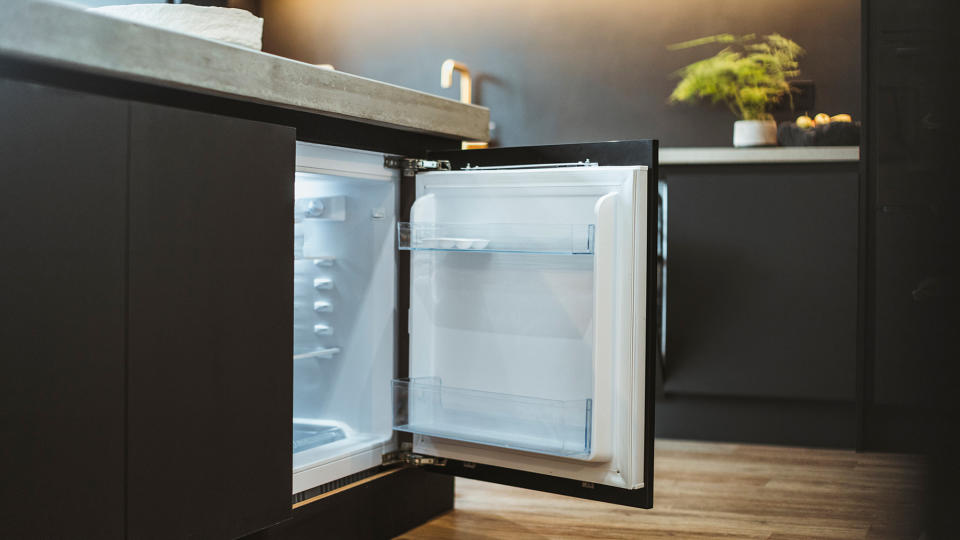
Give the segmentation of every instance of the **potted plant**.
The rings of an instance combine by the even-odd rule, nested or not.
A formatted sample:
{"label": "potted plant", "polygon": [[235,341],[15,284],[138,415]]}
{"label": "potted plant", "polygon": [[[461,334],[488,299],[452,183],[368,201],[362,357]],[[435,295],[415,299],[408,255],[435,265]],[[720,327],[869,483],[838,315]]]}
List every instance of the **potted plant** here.
{"label": "potted plant", "polygon": [[758,39],[755,34],[736,36],[729,34],[719,34],[672,45],[667,49],[676,50],[716,43],[727,45],[724,49],[710,57],[681,68],[674,75],[681,79],[669,97],[669,103],[705,101],[724,104],[740,119],[734,123],[734,147],[775,145],[777,140],[777,128],[769,109],[786,96],[792,102],[788,79],[799,75],[797,58],[805,52],[798,44],[778,34],[771,34]]}

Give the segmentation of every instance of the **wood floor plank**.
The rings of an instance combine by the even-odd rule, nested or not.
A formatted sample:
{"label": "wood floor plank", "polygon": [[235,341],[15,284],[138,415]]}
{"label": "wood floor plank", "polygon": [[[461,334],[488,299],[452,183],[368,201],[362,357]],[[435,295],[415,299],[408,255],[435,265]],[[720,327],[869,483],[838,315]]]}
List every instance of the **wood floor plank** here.
{"label": "wood floor plank", "polygon": [[641,510],[457,478],[455,509],[399,537],[406,540],[436,539],[481,540],[505,538],[532,539],[658,539],[662,538],[791,540],[802,538],[833,539],[919,539],[922,531],[923,460],[916,456],[892,454],[859,454],[852,451],[667,440],[656,440],[655,509]]}

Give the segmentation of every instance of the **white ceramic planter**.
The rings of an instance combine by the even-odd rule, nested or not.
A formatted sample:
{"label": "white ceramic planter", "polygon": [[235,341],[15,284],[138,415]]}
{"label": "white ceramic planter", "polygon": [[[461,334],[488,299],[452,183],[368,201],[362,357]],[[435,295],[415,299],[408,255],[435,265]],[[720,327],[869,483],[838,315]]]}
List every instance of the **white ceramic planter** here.
{"label": "white ceramic planter", "polygon": [[775,121],[771,120],[739,120],[734,123],[733,143],[734,147],[774,146],[777,142],[777,126]]}

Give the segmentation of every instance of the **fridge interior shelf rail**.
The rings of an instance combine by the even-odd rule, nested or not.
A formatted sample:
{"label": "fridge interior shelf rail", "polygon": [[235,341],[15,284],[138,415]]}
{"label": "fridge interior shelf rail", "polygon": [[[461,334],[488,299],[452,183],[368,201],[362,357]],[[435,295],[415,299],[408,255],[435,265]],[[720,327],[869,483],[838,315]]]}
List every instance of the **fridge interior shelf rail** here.
{"label": "fridge interior shelf rail", "polygon": [[594,253],[594,224],[513,224],[507,223],[491,224],[416,223],[400,222],[398,226],[398,245],[400,250],[473,252],[588,255]]}
{"label": "fridge interior shelf rail", "polygon": [[443,386],[439,378],[393,379],[394,429],[411,433],[551,455],[573,458],[583,458],[591,453],[592,399],[555,400]]}
{"label": "fridge interior shelf rail", "polygon": [[331,348],[323,348],[310,352],[299,354],[295,354],[293,357],[294,360],[298,360],[314,358],[318,358],[322,359],[333,358],[341,352],[340,348],[336,347]]}

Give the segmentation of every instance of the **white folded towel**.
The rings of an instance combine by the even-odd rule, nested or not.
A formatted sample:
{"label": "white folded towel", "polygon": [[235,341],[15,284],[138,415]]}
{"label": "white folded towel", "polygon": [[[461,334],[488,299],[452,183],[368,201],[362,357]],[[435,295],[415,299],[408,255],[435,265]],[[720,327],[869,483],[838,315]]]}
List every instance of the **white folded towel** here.
{"label": "white folded towel", "polygon": [[96,7],[89,10],[110,16],[211,39],[222,41],[258,50],[262,50],[262,37],[263,19],[255,16],[246,10],[230,8],[199,6],[187,4],[136,4],[130,5]]}

